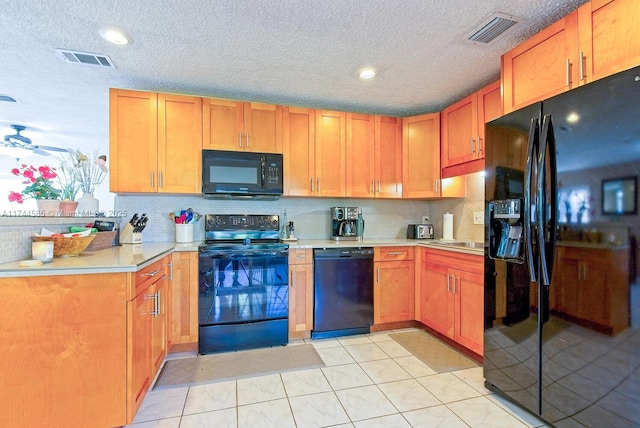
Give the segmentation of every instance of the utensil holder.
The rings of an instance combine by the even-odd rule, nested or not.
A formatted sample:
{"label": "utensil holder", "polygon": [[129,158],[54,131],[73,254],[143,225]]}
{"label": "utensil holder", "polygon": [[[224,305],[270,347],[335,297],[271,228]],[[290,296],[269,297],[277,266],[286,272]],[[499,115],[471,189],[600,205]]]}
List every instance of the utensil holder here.
{"label": "utensil holder", "polygon": [[120,244],[142,244],[142,232],[134,232],[133,226],[131,224],[127,223],[120,233]]}
{"label": "utensil holder", "polygon": [[194,224],[186,223],[182,224],[175,224],[175,239],[176,243],[190,243],[194,241]]}

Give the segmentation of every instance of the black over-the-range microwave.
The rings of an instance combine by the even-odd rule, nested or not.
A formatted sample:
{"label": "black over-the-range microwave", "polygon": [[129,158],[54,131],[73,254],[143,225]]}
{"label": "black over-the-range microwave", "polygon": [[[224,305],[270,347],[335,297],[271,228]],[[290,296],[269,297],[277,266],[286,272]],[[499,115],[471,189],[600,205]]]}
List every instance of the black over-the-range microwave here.
{"label": "black over-the-range microwave", "polygon": [[283,192],[283,154],[242,152],[214,150],[202,150],[202,191],[204,196],[210,198],[228,198],[236,196],[245,197],[255,197],[276,198],[281,196]]}

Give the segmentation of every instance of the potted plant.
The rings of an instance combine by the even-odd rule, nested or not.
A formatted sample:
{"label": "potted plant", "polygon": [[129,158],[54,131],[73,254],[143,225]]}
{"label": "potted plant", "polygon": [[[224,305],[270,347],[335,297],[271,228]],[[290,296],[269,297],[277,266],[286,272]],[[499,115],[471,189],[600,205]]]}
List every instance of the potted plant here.
{"label": "potted plant", "polygon": [[58,212],[60,202],[59,198],[62,191],[54,186],[54,180],[57,176],[56,169],[46,165],[36,167],[32,165],[23,164],[18,168],[12,168],[11,173],[16,176],[20,176],[24,179],[23,183],[27,186],[20,192],[10,191],[8,198],[10,202],[16,202],[21,204],[28,199],[35,199],[38,205],[39,215],[56,216]]}
{"label": "potted plant", "polygon": [[71,171],[69,171],[69,167],[63,163],[59,169],[59,173],[57,177],[61,188],[60,202],[60,212],[62,216],[73,216],[78,205],[76,197],[80,187],[77,181]]}
{"label": "potted plant", "polygon": [[95,198],[93,194],[98,186],[102,183],[108,172],[106,165],[107,157],[99,154],[96,150],[93,155],[88,155],[79,150],[67,149],[67,155],[61,161],[61,168],[68,172],[75,181],[79,190],[83,191],[83,196],[78,199],[79,204],[77,208],[79,215],[87,215],[94,216],[98,212],[99,206],[99,201]]}

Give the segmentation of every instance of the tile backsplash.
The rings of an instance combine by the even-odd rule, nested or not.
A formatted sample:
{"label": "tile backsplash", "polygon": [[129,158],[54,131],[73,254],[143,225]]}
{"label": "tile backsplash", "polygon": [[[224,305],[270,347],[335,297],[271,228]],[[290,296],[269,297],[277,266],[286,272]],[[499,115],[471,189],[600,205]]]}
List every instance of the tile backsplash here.
{"label": "tile backsplash", "polygon": [[[274,201],[208,200],[198,196],[172,195],[120,195],[116,197],[114,211],[122,214],[121,225],[125,224],[134,213],[146,213],[149,219],[143,234],[143,242],[170,242],[175,240],[175,225],[169,217],[169,211],[191,208],[201,214],[215,213],[226,214],[283,214],[286,209],[288,221],[294,221],[295,235],[300,239],[329,239],[331,232],[330,206],[356,206],[362,208],[365,221],[365,238],[405,238],[407,224],[421,223],[422,216],[428,216],[434,226],[436,239],[442,238],[442,215],[447,211],[454,214],[454,239],[483,241],[483,225],[473,225],[473,211],[484,211],[484,184],[481,174],[471,174],[466,177],[467,194],[466,198],[430,201],[329,198],[283,198]],[[0,263],[30,258],[31,236],[42,229],[40,225],[17,226],[15,222],[4,221],[0,216]],[[202,240],[204,236],[204,221],[200,220],[196,225],[194,233],[195,240]],[[65,231],[70,224],[60,224],[45,226],[54,232]]]}

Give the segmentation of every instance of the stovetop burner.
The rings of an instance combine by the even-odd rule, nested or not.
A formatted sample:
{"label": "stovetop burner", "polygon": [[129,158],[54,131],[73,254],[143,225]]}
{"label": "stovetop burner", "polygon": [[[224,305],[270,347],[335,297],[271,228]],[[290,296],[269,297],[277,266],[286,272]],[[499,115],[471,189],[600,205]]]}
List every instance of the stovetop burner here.
{"label": "stovetop burner", "polygon": [[254,248],[285,248],[288,246],[282,243],[279,237],[279,215],[244,215],[232,214],[234,215],[207,214],[205,217],[205,242],[201,248],[212,249],[218,249],[233,248],[238,246],[242,246]]}

